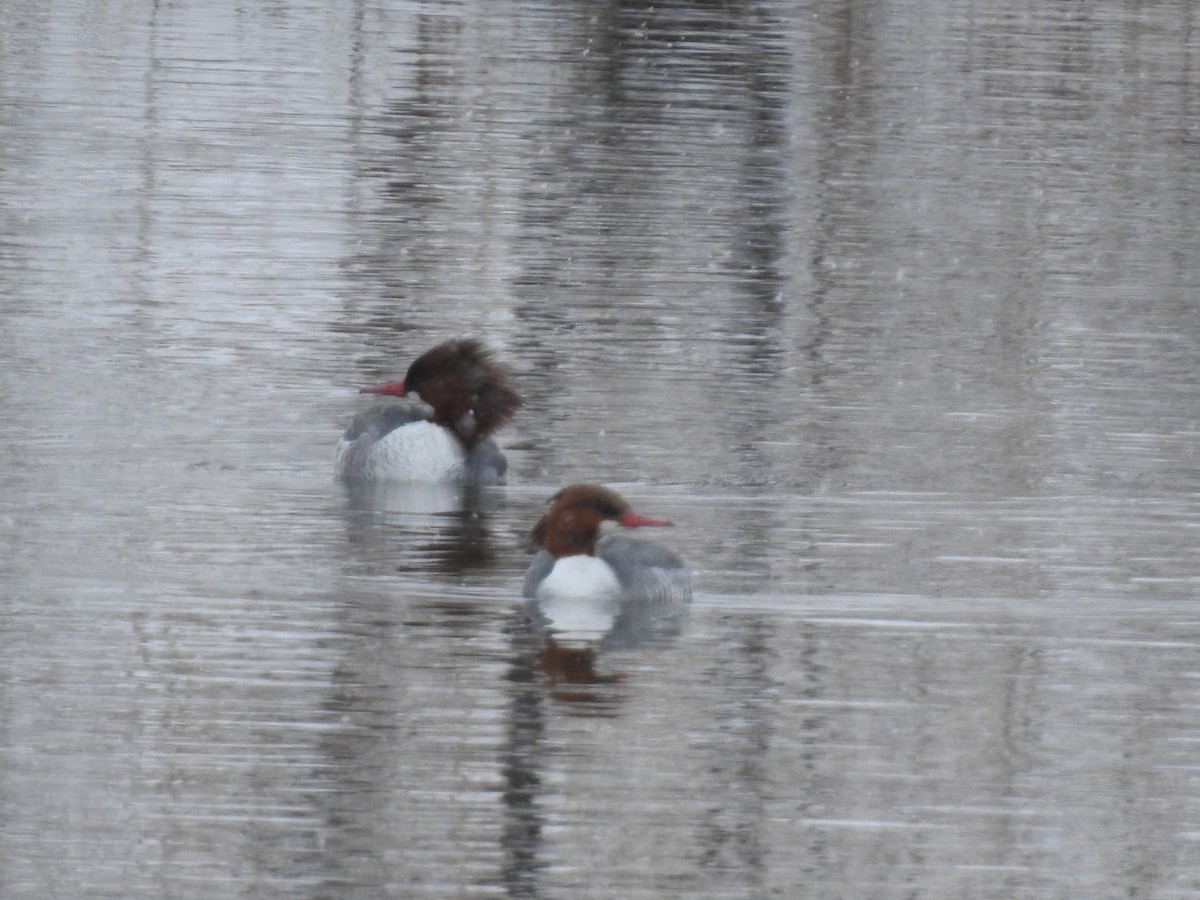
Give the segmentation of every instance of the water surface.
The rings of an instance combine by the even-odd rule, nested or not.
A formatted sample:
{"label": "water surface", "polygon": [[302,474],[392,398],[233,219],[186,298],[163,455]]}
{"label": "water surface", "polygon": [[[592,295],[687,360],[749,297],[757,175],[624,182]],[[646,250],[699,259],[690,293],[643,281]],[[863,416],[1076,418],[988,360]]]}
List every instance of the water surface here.
{"label": "water surface", "polygon": [[[0,893],[7,897],[1185,897],[1200,891],[1200,728],[1197,724],[1200,202],[1196,14],[1191,5],[744,3],[723,5],[424,2],[91,5],[64,0],[0,10],[0,537],[0,806]],[[510,457],[510,486],[473,497],[431,490],[351,495],[332,479],[332,447],[358,405],[357,386],[397,377],[420,350],[456,334],[482,334],[511,366],[527,407],[499,437]],[[555,489],[582,480],[613,484],[641,511],[677,522],[655,533],[694,565],[696,596],[686,618],[587,650],[557,651],[521,611],[525,535]]]}

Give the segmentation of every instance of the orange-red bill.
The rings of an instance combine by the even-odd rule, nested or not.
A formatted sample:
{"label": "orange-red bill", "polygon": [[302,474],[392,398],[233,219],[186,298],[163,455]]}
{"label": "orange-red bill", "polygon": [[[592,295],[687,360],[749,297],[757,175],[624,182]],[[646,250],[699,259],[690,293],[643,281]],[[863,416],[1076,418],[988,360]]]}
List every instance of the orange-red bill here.
{"label": "orange-red bill", "polygon": [[617,521],[623,526],[628,527],[663,526],[669,526],[673,524],[669,521],[664,519],[660,519],[643,516],[635,512],[631,509],[626,509]]}
{"label": "orange-red bill", "polygon": [[366,393],[387,395],[394,396],[406,396],[405,382],[402,380],[400,381],[381,385],[373,387],[365,387],[360,389],[359,393]]}

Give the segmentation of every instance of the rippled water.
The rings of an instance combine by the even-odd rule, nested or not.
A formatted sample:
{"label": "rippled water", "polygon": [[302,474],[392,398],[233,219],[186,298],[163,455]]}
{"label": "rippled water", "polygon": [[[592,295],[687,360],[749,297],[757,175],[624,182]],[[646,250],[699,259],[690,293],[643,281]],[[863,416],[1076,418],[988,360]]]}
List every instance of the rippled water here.
{"label": "rippled water", "polygon": [[[0,537],[0,895],[7,897],[1185,897],[1200,891],[1200,563],[1200,132],[1200,31],[1192,4],[862,3],[625,4],[434,2],[99,5],[65,1],[0,7]],[[500,436],[512,465],[509,487],[470,498],[433,490],[350,496],[332,478],[332,450],[367,384],[398,376],[418,351],[452,334],[483,334],[511,365],[528,406]],[[584,650],[556,651],[520,611],[525,536],[554,489],[579,479],[614,484],[643,512],[677,522],[664,538],[695,567],[696,597],[686,619]]]}

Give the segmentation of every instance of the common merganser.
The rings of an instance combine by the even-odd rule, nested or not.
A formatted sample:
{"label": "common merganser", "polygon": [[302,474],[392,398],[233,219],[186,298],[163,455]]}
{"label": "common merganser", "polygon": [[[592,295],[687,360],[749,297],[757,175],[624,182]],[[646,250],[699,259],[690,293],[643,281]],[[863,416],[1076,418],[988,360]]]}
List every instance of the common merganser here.
{"label": "common merganser", "polygon": [[538,549],[525,575],[523,595],[533,600],[562,640],[597,640],[612,629],[622,605],[669,606],[691,600],[691,575],[678,555],[659,544],[599,533],[603,521],[612,520],[625,527],[669,526],[669,520],[646,517],[634,511],[618,493],[600,485],[575,484],[564,489],[551,498],[551,505],[530,534],[530,549]]}
{"label": "common merganser", "polygon": [[509,385],[507,375],[480,340],[458,338],[433,347],[414,360],[402,381],[360,389],[360,393],[402,397],[414,392],[432,409],[431,413],[413,405],[387,405],[372,407],[356,415],[338,445],[334,466],[339,477],[348,481],[389,481],[413,483],[461,483],[498,484],[504,481],[508,461],[489,435],[508,421],[523,404],[519,394]]}

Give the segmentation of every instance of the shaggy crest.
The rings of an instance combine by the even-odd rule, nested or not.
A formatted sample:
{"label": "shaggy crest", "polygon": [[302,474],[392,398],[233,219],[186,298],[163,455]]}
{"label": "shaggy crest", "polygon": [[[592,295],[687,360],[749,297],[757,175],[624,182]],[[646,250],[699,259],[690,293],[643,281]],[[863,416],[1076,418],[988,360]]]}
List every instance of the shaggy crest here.
{"label": "shaggy crest", "polygon": [[451,429],[469,450],[512,418],[524,403],[518,393],[509,385],[507,373],[481,341],[466,338],[448,341],[425,352],[411,364],[403,382],[405,390],[416,393],[435,410],[431,421]]}

